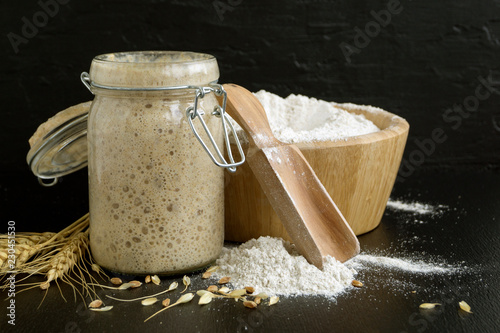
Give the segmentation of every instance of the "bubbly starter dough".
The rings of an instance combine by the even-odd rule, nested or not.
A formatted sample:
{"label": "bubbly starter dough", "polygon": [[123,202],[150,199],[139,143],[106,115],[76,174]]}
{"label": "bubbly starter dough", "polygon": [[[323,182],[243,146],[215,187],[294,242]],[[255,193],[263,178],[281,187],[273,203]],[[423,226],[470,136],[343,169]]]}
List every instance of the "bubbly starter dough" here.
{"label": "bubbly starter dough", "polygon": [[[223,246],[224,230],[223,170],[214,165],[193,134],[186,119],[185,109],[192,104],[193,95],[179,101],[164,94],[162,98],[152,93],[138,93],[128,97],[97,95],[89,114],[89,174],[91,218],[91,250],[96,261],[102,266],[113,271],[132,274],[172,274],[190,271],[208,264],[217,258]],[[206,112],[204,118],[217,141],[218,147],[223,147],[220,120]],[[212,93],[201,100],[201,106],[208,111],[217,103]],[[201,125],[196,127],[199,133],[203,132]]]}

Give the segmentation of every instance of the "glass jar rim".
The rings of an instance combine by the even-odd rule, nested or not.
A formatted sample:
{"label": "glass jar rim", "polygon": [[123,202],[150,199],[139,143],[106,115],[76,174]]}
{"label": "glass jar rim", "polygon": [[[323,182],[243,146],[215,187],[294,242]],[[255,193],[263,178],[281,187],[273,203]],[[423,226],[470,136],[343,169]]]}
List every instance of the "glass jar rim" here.
{"label": "glass jar rim", "polygon": [[92,83],[98,86],[133,88],[147,88],[181,86],[199,86],[218,81],[219,71],[216,57],[207,54],[185,51],[134,51],[132,52],[119,52],[100,55],[95,57],[92,61],[89,73]]}
{"label": "glass jar rim", "polygon": [[128,52],[119,52],[107,53],[95,56],[93,60],[97,62],[127,64],[125,63],[136,64],[147,64],[149,63],[154,64],[167,63],[171,64],[180,63],[196,63],[213,61],[216,59],[213,55],[202,53],[186,51],[130,51]]}

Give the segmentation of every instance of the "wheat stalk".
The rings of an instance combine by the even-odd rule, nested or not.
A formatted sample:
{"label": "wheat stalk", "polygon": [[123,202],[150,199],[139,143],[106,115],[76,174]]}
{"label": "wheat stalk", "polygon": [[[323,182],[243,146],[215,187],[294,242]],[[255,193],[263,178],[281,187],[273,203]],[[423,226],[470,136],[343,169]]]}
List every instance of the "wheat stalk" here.
{"label": "wheat stalk", "polygon": [[[93,260],[90,253],[88,232],[89,218],[88,213],[69,226],[57,233],[17,233],[15,240],[15,253],[16,263],[14,271],[8,269],[6,263],[8,256],[8,235],[0,235],[0,279],[5,277],[8,272],[17,274],[26,273],[25,277],[17,281],[17,283],[24,281],[34,274],[41,274],[47,279],[41,283],[18,284],[19,287],[27,287],[19,292],[38,287],[47,291],[52,282],[56,283],[61,292],[58,282],[59,280],[72,286],[76,297],[77,292],[83,298],[87,296],[98,298],[92,283],[97,281],[87,267],[88,266],[102,278],[109,278],[100,267]],[[75,285],[82,286],[83,292],[79,291]],[[3,288],[7,287],[6,283]]]}
{"label": "wheat stalk", "polygon": [[47,289],[42,286],[49,286],[51,281],[55,281],[59,278],[63,278],[66,274],[73,270],[74,266],[82,261],[84,256],[88,250],[88,231],[84,232],[81,232],[70,238],[69,240],[61,249],[57,254],[53,256],[47,264],[48,268],[46,275],[47,280],[40,285],[42,289]]}
{"label": "wheat stalk", "polygon": [[[15,250],[15,266],[16,270],[20,268],[31,258],[37,255],[43,251],[48,241],[52,239],[56,234],[54,233],[47,232],[40,234],[20,234],[16,235],[14,248]],[[5,274],[12,271],[7,264],[8,252],[8,240],[2,234],[0,237],[0,274]]]}

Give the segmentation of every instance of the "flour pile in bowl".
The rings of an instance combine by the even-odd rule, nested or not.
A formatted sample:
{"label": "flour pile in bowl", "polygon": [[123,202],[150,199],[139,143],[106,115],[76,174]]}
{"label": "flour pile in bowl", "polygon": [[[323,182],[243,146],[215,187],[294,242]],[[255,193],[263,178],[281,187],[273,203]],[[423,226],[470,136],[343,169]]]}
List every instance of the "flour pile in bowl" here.
{"label": "flour pile in bowl", "polygon": [[[353,104],[339,104],[316,99],[305,96],[293,94],[285,98],[279,96],[263,90],[254,94],[265,109],[273,133],[278,140],[288,143],[327,141],[373,133],[380,130],[374,123],[367,119],[363,116],[346,111],[352,109]],[[356,106],[357,109],[363,109],[371,112],[375,112],[380,109],[368,106]],[[240,136],[244,136],[239,126],[236,126]]]}

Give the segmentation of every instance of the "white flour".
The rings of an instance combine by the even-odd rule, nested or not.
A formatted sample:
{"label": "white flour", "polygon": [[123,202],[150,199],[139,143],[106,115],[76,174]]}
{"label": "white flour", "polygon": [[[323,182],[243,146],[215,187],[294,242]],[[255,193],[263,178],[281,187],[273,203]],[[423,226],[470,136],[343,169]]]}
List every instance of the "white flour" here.
{"label": "white flour", "polygon": [[365,264],[370,264],[376,266],[383,266],[388,268],[401,270],[414,273],[449,273],[455,271],[456,268],[445,264],[434,264],[426,263],[420,260],[416,260],[395,258],[362,254],[359,254],[348,263],[355,268]]}
{"label": "white flour", "polygon": [[411,212],[415,214],[434,214],[447,207],[447,206],[443,205],[439,205],[435,206],[428,204],[421,203],[417,202],[404,202],[400,200],[394,200],[390,199],[387,203],[387,208],[394,210],[407,212]]}
{"label": "white flour", "polygon": [[349,288],[358,270],[370,269],[376,266],[391,270],[401,270],[409,273],[432,274],[441,274],[454,272],[456,269],[448,265],[442,264],[432,264],[417,260],[402,259],[361,254],[343,264],[330,257],[325,262],[323,271],[308,263],[304,257],[298,254],[293,245],[279,238],[261,237],[249,241],[237,247],[225,247],[216,264],[220,267],[213,277],[217,279],[224,276],[231,276],[231,283],[234,288],[255,287],[256,293],[264,292],[270,295],[281,295],[285,296],[300,295],[322,295],[332,297],[337,295]]}
{"label": "white flour", "polygon": [[217,273],[217,277],[230,276],[232,285],[236,288],[242,288],[249,285],[256,289],[256,293],[263,292],[273,295],[297,295],[310,294],[334,296],[350,286],[356,272],[330,257],[325,262],[323,271],[308,263],[305,258],[297,253],[295,246],[279,238],[261,237],[249,241],[235,248],[224,248],[222,254],[216,264],[220,267]]}
{"label": "white flour", "polygon": [[[346,111],[353,109],[353,104],[339,104],[316,99],[300,95],[291,95],[286,98],[261,90],[253,94],[258,98],[265,110],[273,133],[278,140],[289,143],[324,141],[332,141],[349,137],[363,135],[381,130],[363,115],[359,115]],[[378,108],[356,105],[356,109],[364,109],[370,112],[377,112]],[[239,126],[235,126],[241,139],[246,137]]]}

